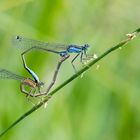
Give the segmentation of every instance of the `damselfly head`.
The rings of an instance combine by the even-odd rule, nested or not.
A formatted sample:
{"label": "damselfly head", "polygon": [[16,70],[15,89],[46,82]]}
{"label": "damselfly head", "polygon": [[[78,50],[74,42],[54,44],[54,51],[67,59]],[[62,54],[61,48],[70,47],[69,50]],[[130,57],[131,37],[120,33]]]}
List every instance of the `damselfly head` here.
{"label": "damselfly head", "polygon": [[87,44],[85,44],[82,48],[82,50],[87,50],[90,46]]}
{"label": "damselfly head", "polygon": [[43,82],[39,82],[38,85],[39,86],[41,87],[44,86],[45,83]]}

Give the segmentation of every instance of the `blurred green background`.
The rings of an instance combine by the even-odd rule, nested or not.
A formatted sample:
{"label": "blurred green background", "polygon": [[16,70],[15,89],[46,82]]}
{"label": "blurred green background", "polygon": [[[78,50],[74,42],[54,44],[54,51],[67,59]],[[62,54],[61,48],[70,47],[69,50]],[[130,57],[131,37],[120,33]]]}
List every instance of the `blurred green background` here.
{"label": "blurred green background", "polygon": [[[109,55],[85,73],[83,78],[78,78],[62,89],[50,100],[47,108],[41,108],[26,118],[4,136],[0,139],[5,140],[13,140],[17,139],[22,140],[36,140],[40,139],[59,140],[140,140],[140,67],[139,63],[140,55],[140,37],[138,37],[128,44],[126,48],[117,51]],[[124,39],[126,34],[140,27],[140,0],[103,0],[105,1],[97,0],[0,0],[0,67],[21,75],[30,76],[23,67],[20,54],[23,51],[11,46],[10,41],[11,36],[20,34],[34,39],[53,42],[83,44],[88,43],[91,47],[89,54],[95,53],[99,55],[103,52],[123,39]],[[29,103],[19,89],[20,82],[12,80],[0,80],[0,133],[19,117],[33,106]],[[28,66],[36,72],[39,76],[41,81],[44,81],[46,87],[50,81],[59,56],[49,53],[38,51],[34,51],[26,56]],[[62,65],[55,87],[74,74],[74,72],[70,63],[70,59]],[[82,67],[78,60],[74,63],[79,70]],[[100,65],[99,69],[96,69],[97,65]]]}

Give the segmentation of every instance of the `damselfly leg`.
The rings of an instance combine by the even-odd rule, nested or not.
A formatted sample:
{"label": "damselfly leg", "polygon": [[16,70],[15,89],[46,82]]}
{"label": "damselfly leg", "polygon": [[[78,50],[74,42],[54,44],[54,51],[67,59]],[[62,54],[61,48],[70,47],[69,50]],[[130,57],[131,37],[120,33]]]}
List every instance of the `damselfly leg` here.
{"label": "damselfly leg", "polygon": [[[36,89],[41,88],[39,85],[37,85],[37,83],[31,79],[29,78],[24,79],[21,83],[20,86],[20,88],[21,92],[25,93],[27,96],[35,97],[36,93],[41,93],[36,91],[38,90]],[[26,87],[30,87],[29,88],[27,91]]]}
{"label": "damselfly leg", "polygon": [[[37,83],[32,80],[28,78],[27,78],[23,80],[20,85],[20,89],[22,93],[26,94],[27,102],[28,100],[31,104],[35,105],[35,103],[33,103],[33,101],[29,98],[31,97],[35,98],[36,96],[36,94],[41,94],[40,89],[41,87],[37,85]],[[27,85],[30,89],[27,91],[25,88]],[[43,98],[37,97],[41,99],[39,100],[42,101],[42,99]]]}
{"label": "damselfly leg", "polygon": [[79,52],[72,60],[71,63],[73,68],[76,74],[77,72],[77,71],[74,65],[75,64],[73,64],[76,59],[80,54]]}

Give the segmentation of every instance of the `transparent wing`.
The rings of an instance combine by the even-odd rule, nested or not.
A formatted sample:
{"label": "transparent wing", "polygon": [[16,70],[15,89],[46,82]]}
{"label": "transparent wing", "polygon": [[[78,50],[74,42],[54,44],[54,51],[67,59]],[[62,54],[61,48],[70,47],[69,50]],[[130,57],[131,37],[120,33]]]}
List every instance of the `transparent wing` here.
{"label": "transparent wing", "polygon": [[9,71],[4,69],[0,69],[0,79],[11,79],[20,80],[20,81],[25,79],[25,77],[20,76],[13,73]]}
{"label": "transparent wing", "polygon": [[49,49],[47,50],[61,51],[65,51],[67,49],[68,45],[58,44],[52,43],[48,43],[44,42],[31,39],[21,36],[16,36],[12,38],[12,44],[16,47],[24,49],[28,49],[33,47],[47,49],[45,50]]}

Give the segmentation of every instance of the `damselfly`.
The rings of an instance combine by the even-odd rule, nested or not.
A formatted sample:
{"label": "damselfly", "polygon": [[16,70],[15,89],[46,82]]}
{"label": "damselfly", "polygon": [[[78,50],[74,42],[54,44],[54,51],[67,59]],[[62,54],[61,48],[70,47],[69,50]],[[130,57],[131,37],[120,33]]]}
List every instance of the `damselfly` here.
{"label": "damselfly", "polygon": [[15,38],[14,36],[12,43],[13,41],[13,45],[19,47],[17,48],[22,48],[26,50],[22,53],[24,54],[31,50],[35,48],[35,49],[39,49],[42,50],[47,51],[58,54],[62,57],[64,57],[68,56],[72,53],[74,53],[77,55],[72,59],[71,63],[76,73],[76,69],[74,65],[75,64],[73,64],[77,57],[80,55],[80,60],[82,64],[83,62],[83,57],[84,55],[86,59],[87,57],[87,50],[89,47],[89,45],[87,44],[79,46],[81,45],[75,45],[73,44],[69,45],[57,44],[51,43],[47,43],[31,39],[23,37],[24,36],[16,36]]}
{"label": "damselfly", "polygon": [[[36,94],[41,94],[40,88],[45,84],[42,82],[40,82],[33,80],[29,78],[24,77],[13,73],[5,69],[0,69],[0,79],[13,79],[21,81],[20,88],[21,92],[22,92],[28,96],[34,97]],[[30,88],[29,91],[26,89],[24,88],[27,86]]]}

